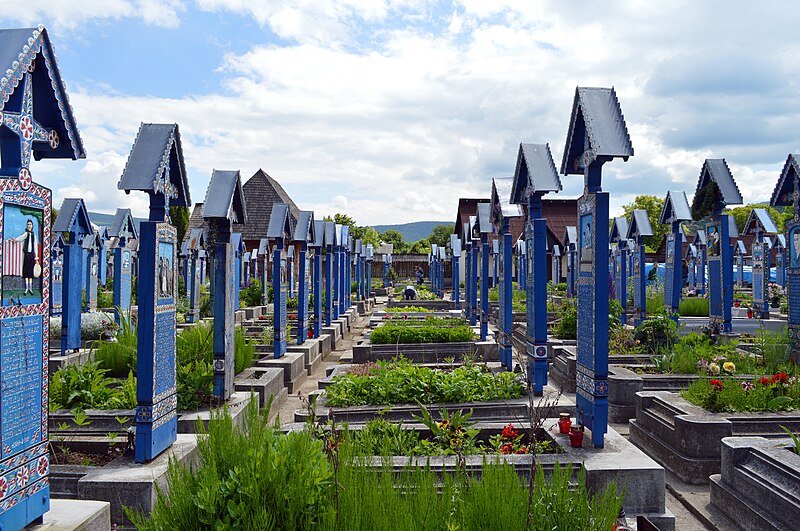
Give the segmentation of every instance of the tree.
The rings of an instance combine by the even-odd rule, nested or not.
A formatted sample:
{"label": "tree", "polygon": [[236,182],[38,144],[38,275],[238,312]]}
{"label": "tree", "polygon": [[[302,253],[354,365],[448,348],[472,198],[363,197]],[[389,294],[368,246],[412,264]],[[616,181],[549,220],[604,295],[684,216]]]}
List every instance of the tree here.
{"label": "tree", "polygon": [[190,214],[188,207],[178,206],[170,206],[169,213],[172,224],[177,228],[177,242],[182,242],[188,226]]}
{"label": "tree", "polygon": [[450,235],[454,233],[454,228],[452,224],[441,224],[434,227],[431,234],[428,238],[429,244],[435,244],[441,246],[448,246],[450,239]]}
{"label": "tree", "polygon": [[631,215],[634,210],[646,210],[653,230],[653,236],[643,238],[647,252],[654,252],[659,246],[664,238],[671,228],[667,225],[663,225],[658,223],[660,215],[664,205],[664,199],[653,195],[640,195],[635,198],[633,202],[623,207],[624,214],[630,224]]}
{"label": "tree", "polygon": [[345,214],[341,213],[336,213],[333,217],[329,216],[326,216],[322,219],[325,221],[333,221],[338,224],[346,225],[352,228],[356,226],[355,220],[351,217]]}
{"label": "tree", "polygon": [[[772,220],[776,225],[779,231],[783,232],[785,221],[783,216],[774,208],[768,205],[769,204],[750,204],[733,208],[727,209],[723,212],[734,217],[740,234],[744,231],[745,225],[754,208],[762,208],[766,209]],[[789,218],[790,220],[794,210],[790,207],[788,209],[791,213]]]}
{"label": "tree", "polygon": [[407,254],[410,247],[409,243],[405,242],[404,237],[399,231],[390,229],[380,234],[380,239],[385,243],[393,245],[393,252],[396,254]]}
{"label": "tree", "polygon": [[407,254],[426,254],[430,253],[431,249],[431,243],[429,239],[425,238],[420,240],[419,240],[410,245],[410,247],[407,252]]}

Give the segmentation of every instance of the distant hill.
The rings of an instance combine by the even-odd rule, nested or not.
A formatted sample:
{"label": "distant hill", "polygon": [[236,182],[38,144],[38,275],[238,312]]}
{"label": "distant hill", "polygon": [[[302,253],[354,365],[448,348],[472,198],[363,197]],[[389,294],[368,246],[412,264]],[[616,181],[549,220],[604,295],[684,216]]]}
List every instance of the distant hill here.
{"label": "distant hill", "polygon": [[435,226],[443,224],[451,226],[452,222],[444,221],[420,221],[416,222],[393,225],[375,225],[372,227],[380,233],[390,230],[396,230],[402,234],[406,242],[412,243],[424,238],[430,236]]}

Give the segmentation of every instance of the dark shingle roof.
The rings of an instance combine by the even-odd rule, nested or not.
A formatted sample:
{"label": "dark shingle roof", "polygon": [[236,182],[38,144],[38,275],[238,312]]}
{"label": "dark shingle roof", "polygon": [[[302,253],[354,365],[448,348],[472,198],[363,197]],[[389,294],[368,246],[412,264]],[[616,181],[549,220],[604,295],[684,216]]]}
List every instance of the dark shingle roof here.
{"label": "dark shingle roof", "polygon": [[725,159],[706,159],[703,165],[695,193],[699,192],[708,182],[713,180],[719,188],[722,198],[722,206],[743,204],[743,200]]}
{"label": "dark shingle roof", "polygon": [[612,226],[610,233],[609,239],[609,243],[618,243],[623,240],[627,239],[628,227],[628,220],[623,216],[615,217]]}
{"label": "dark shingle roof", "polygon": [[163,191],[160,180],[168,168],[170,184],[177,193],[177,197],[169,199],[172,206],[188,206],[191,202],[178,124],[160,124],[142,123],[136,137],[118,185],[118,189],[128,192],[133,190],[150,192],[155,191]]}
{"label": "dark shingle roof", "polygon": [[[625,160],[635,154],[617,96],[613,88],[599,88],[577,87],[575,93],[569,128],[561,168],[562,174],[583,174],[583,169],[575,166],[574,161],[580,160],[585,151],[591,149],[595,158],[600,157],[621,157]],[[588,146],[585,144],[588,137]]]}
{"label": "dark shingle roof", "polygon": [[292,221],[289,215],[289,208],[287,204],[281,203],[273,203],[269,219],[269,224],[266,237],[270,239],[284,238],[286,239],[291,238],[293,234],[292,225]]}
{"label": "dark shingle roof", "polygon": [[670,224],[676,221],[688,221],[692,219],[691,213],[686,195],[684,191],[669,190],[667,194],[659,220],[659,224]]}
{"label": "dark shingle roof", "polygon": [[83,199],[68,198],[63,201],[61,208],[58,211],[58,216],[52,228],[53,233],[76,231],[79,234],[88,234],[92,232],[91,222],[88,215]]}
{"label": "dark shingle roof", "polygon": [[304,242],[315,242],[315,230],[316,230],[313,212],[311,211],[300,211],[295,227],[293,239],[295,241]]}
{"label": "dark shingle roof", "polygon": [[133,221],[130,209],[117,208],[112,224],[109,230],[109,235],[112,237],[117,237],[138,238],[137,229],[136,225]]}
{"label": "dark shingle roof", "polygon": [[[761,228],[765,233],[771,234],[775,234],[779,231],[765,208],[753,208],[744,227],[744,231],[746,234],[755,233],[757,228]],[[734,217],[729,215],[729,219]]]}
{"label": "dark shingle roof", "polygon": [[549,144],[528,144],[520,143],[510,199],[512,203],[519,204],[525,202],[529,194],[538,193],[558,192],[562,190],[560,179],[552,158]]}
{"label": "dark shingle roof", "polygon": [[492,178],[492,184],[490,222],[499,227],[500,221],[504,218],[510,218],[525,215],[519,205],[511,202],[511,192],[514,180],[510,177],[506,178]]}
{"label": "dark shingle roof", "polygon": [[[214,169],[210,180],[203,205],[203,218],[221,218],[228,219],[232,224],[242,221],[246,223],[247,215],[242,189],[239,170],[218,170]],[[236,227],[232,225],[232,231],[237,233]]]}
{"label": "dark shingle roof", "polygon": [[772,194],[770,202],[771,206],[776,207],[793,205],[793,200],[792,195],[794,191],[794,180],[796,176],[800,176],[800,164],[798,160],[800,155],[793,154],[789,154],[783,168]]}
{"label": "dark shingle roof", "polygon": [[627,237],[630,239],[639,236],[652,236],[653,234],[652,227],[646,210],[634,210],[631,215],[631,220],[628,227]]}
{"label": "dark shingle roof", "polygon": [[51,43],[46,29],[41,24],[38,28],[8,29],[0,30],[0,96],[0,110],[2,110],[12,94],[24,87],[22,81],[30,65],[34,62],[36,75],[46,69],[49,76],[31,75],[30,79],[34,82],[33,93],[35,98],[34,107],[36,122],[47,130],[54,130],[58,135],[60,141],[54,150],[49,144],[35,142],[32,146],[33,156],[37,160],[44,158],[85,158],[85,151]]}
{"label": "dark shingle roof", "polygon": [[269,220],[273,204],[282,203],[288,205],[293,227],[297,223],[300,210],[281,185],[260,168],[242,187],[248,217],[246,223],[234,225],[234,230],[241,232],[245,240],[259,240],[266,237],[269,226]]}

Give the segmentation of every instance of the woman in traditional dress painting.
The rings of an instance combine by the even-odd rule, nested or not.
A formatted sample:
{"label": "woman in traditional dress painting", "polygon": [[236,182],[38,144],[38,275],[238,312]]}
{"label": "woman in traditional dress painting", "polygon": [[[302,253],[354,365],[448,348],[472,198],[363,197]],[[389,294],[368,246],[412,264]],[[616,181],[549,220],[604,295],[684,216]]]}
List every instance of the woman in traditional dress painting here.
{"label": "woman in traditional dress painting", "polygon": [[36,239],[36,235],[33,229],[34,225],[33,220],[29,218],[26,222],[26,227],[25,232],[13,240],[23,243],[22,250],[23,254],[22,271],[22,275],[25,285],[24,295],[33,294],[33,279],[36,278],[35,267],[39,264],[38,249],[38,243]]}

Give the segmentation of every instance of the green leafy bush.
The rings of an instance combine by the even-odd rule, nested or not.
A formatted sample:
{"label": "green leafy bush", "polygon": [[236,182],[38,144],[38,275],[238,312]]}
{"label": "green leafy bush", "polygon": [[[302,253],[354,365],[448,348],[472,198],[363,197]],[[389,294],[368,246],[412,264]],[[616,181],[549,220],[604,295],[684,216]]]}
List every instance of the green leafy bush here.
{"label": "green leafy bush", "polygon": [[95,360],[101,368],[107,370],[110,377],[125,377],[128,373],[136,371],[137,357],[137,327],[129,311],[121,314],[119,328],[113,341],[98,340],[94,342],[93,347]]}
{"label": "green leafy bush", "polygon": [[661,313],[647,319],[642,322],[636,329],[634,337],[642,346],[647,352],[656,353],[663,348],[670,349],[678,339],[677,330],[677,323],[669,316],[665,313]]}
{"label": "green leafy bush", "polygon": [[102,288],[98,288],[97,295],[97,307],[103,309],[112,308],[115,306],[113,296],[113,291],[109,291]]}
{"label": "green leafy bush", "polygon": [[[512,286],[512,301],[525,301],[527,295],[525,290],[519,290]],[[488,297],[489,301],[494,302],[499,302],[499,286],[496,286],[488,290]]]}
{"label": "green leafy bush", "polygon": [[259,279],[255,278],[251,278],[250,283],[246,288],[240,291],[240,307],[246,307],[260,306],[262,302],[262,285]]}
{"label": "green leafy bush", "polygon": [[470,342],[475,336],[470,326],[460,319],[428,317],[421,322],[399,322],[394,320],[387,322],[373,330],[370,335],[371,344],[397,344]]}
{"label": "green leafy bush", "polygon": [[416,401],[423,403],[469,402],[482,400],[513,399],[522,396],[524,386],[520,375],[509,372],[492,373],[475,364],[466,364],[451,371],[446,371],[413,364],[402,358],[380,363],[367,375],[348,374],[334,378],[333,384],[326,389],[328,403],[332,406],[344,406],[412,403]]}
{"label": "green leafy bush", "polygon": [[566,301],[560,306],[554,331],[554,335],[560,339],[576,339],[577,335],[577,307],[574,299]]}
{"label": "green leafy bush", "polygon": [[679,315],[686,317],[709,317],[709,304],[708,299],[697,297],[688,297],[680,300],[678,310]]}
{"label": "green leafy bush", "polygon": [[51,377],[49,387],[49,407],[51,411],[62,409],[129,409],[136,406],[136,383],[133,373],[129,373],[128,378],[120,382],[106,376],[107,371],[99,367],[98,363],[90,362],[81,366],[69,365],[54,372]]}

